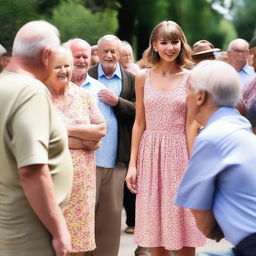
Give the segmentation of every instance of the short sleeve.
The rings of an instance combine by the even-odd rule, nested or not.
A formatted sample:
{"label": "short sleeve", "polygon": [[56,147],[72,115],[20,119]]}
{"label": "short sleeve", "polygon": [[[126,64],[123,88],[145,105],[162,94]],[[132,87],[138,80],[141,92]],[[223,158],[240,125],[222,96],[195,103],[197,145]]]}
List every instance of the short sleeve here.
{"label": "short sleeve", "polygon": [[50,133],[50,104],[49,99],[47,95],[43,93],[35,93],[25,100],[21,99],[22,104],[19,104],[13,116],[11,125],[12,129],[12,150],[14,155],[17,162],[18,168],[34,164],[48,164],[48,152]]}
{"label": "short sleeve", "polygon": [[214,197],[215,189],[215,184],[217,176],[222,169],[222,161],[220,156],[217,151],[216,147],[210,141],[200,139],[196,140],[194,148],[189,163],[188,168],[177,192],[175,203],[176,205],[191,209],[206,210],[211,209]]}

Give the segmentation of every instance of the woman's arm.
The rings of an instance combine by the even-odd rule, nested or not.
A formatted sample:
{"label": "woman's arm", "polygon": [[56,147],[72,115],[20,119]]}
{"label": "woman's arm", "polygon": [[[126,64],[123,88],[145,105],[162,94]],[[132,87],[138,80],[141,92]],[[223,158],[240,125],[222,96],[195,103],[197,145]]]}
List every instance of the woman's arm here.
{"label": "woman's arm", "polygon": [[69,144],[69,148],[75,150],[95,150],[99,148],[101,143],[101,139],[100,141],[87,140],[81,139],[74,137],[68,137]]}
{"label": "woman's arm", "polygon": [[137,157],[139,148],[139,144],[144,131],[146,127],[145,119],[144,104],[143,102],[144,94],[145,72],[146,71],[141,71],[143,72],[139,72],[135,79],[136,102],[136,110],[135,121],[133,127],[132,133],[132,137],[131,152],[129,165],[128,172],[126,178],[127,186],[130,190],[131,192],[136,193],[137,193],[136,182],[136,169]]}
{"label": "woman's arm", "polygon": [[91,95],[87,93],[82,89],[85,104],[88,108],[86,112],[86,109],[84,114],[89,115],[90,120],[90,124],[80,124],[70,125],[66,126],[66,127],[69,137],[77,137],[75,138],[86,140],[98,142],[100,141],[102,137],[104,137],[106,132],[106,128],[105,121],[103,116],[98,108],[96,103]]}
{"label": "woman's arm", "polygon": [[100,140],[104,135],[105,137],[105,123],[103,122],[96,124],[90,124],[82,125],[83,124],[76,125],[70,125],[66,126],[67,132],[68,132],[68,136],[73,137],[75,137],[81,139],[97,141],[101,141]]}

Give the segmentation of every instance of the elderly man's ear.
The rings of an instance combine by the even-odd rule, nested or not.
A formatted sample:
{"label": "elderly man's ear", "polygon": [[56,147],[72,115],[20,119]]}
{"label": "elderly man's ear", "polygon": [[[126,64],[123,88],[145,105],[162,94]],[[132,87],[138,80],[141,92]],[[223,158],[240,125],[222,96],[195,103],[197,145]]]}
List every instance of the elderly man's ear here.
{"label": "elderly man's ear", "polygon": [[205,104],[207,101],[209,97],[209,95],[207,91],[203,90],[199,90],[196,95],[197,99],[196,97],[197,102],[197,106],[201,106]]}
{"label": "elderly man's ear", "polygon": [[51,57],[52,51],[48,48],[44,48],[41,52],[41,60],[42,64],[46,67],[49,65],[50,55]]}

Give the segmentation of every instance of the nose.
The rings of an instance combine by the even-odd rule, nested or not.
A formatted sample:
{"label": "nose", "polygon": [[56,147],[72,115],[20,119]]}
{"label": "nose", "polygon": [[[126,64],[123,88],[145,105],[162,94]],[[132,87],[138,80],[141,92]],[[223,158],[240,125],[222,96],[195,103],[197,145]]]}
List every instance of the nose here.
{"label": "nose", "polygon": [[111,52],[109,50],[106,55],[107,57],[111,58],[112,56]]}
{"label": "nose", "polygon": [[84,60],[84,59],[81,55],[79,58],[80,63],[81,62],[85,61]]}
{"label": "nose", "polygon": [[173,45],[170,41],[170,43],[168,43],[167,48],[171,50],[173,49]]}
{"label": "nose", "polygon": [[63,65],[61,68],[61,72],[62,72],[66,73],[66,69]]}

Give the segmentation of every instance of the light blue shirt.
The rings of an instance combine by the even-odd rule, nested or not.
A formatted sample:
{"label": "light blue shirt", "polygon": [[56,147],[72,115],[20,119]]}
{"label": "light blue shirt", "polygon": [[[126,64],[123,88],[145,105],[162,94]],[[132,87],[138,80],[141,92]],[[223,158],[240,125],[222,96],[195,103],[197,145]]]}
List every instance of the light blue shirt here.
{"label": "light blue shirt", "polygon": [[199,134],[196,138],[188,168],[179,189],[178,188],[175,204],[184,207],[193,209],[204,210],[213,209],[214,215],[225,235],[226,239],[235,245],[250,234],[256,232],[256,137],[251,131],[251,124],[233,108],[225,107],[221,107],[211,116],[205,128]]}
{"label": "light blue shirt", "polygon": [[246,82],[250,80],[255,77],[256,74],[255,73],[254,68],[247,64],[245,64],[241,70],[239,72],[240,83],[242,87],[243,88]]}
{"label": "light blue shirt", "polygon": [[[117,150],[118,136],[118,126],[116,116],[114,112],[113,107],[106,104],[99,100],[97,94],[102,89],[108,89],[114,92],[118,97],[121,93],[122,81],[119,77],[121,77],[121,71],[119,65],[116,71],[111,78],[106,78],[102,69],[101,65],[99,63],[99,68],[98,72],[99,76],[99,81],[91,77],[87,74],[86,79],[83,84],[82,87],[88,90],[95,98],[97,102],[99,108],[105,119],[106,125],[106,134],[102,141],[100,148],[96,152],[96,165],[100,167],[109,168],[114,168],[116,165]],[[105,84],[102,83],[103,80]]]}
{"label": "light blue shirt", "polygon": [[113,107],[103,102],[98,99],[98,92],[102,89],[106,89],[106,86],[97,80],[91,77],[87,73],[86,79],[83,83],[82,88],[86,89],[95,99],[99,108],[105,119],[106,125],[106,134],[103,138],[99,149],[95,151],[96,159],[96,166],[107,168],[111,168],[115,167],[116,161],[117,148],[115,144],[112,143],[112,139],[113,135],[110,129],[111,129],[114,122],[114,128],[116,120],[113,117]]}

